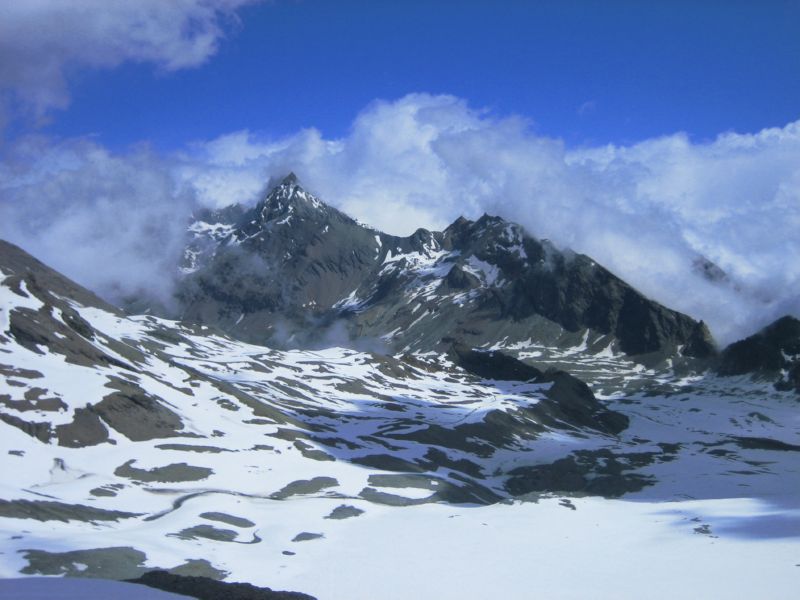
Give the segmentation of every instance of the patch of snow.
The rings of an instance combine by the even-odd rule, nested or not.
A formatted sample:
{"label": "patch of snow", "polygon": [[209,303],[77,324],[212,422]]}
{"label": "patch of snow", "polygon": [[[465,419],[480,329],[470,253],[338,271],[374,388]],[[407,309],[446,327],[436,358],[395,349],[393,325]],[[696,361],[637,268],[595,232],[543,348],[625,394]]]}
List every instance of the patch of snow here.
{"label": "patch of snow", "polygon": [[202,221],[196,221],[188,227],[189,231],[197,236],[207,236],[219,241],[227,237],[234,232],[235,226],[229,224],[217,223],[210,223]]}
{"label": "patch of snow", "polygon": [[497,266],[483,261],[472,255],[462,267],[465,271],[475,276],[487,287],[492,287],[497,283],[500,276],[500,271]]}
{"label": "patch of snow", "polygon": [[286,214],[284,218],[279,221],[278,221],[274,224],[279,225],[290,224],[294,208],[293,206],[289,206]]}

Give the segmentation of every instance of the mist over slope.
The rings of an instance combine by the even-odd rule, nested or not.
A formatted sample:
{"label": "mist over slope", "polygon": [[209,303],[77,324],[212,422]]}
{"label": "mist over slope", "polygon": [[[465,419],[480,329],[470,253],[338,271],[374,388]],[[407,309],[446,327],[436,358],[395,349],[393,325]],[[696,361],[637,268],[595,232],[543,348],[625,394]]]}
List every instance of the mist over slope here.
{"label": "mist over slope", "polygon": [[[728,133],[708,141],[695,141],[680,133],[625,146],[568,148],[559,140],[537,136],[534,125],[516,117],[498,118],[455,97],[413,94],[392,102],[373,102],[357,116],[347,137],[329,140],[312,128],[283,139],[263,139],[255,132],[241,131],[190,145],[183,151],[164,155],[144,146],[115,154],[91,139],[58,141],[33,137],[16,142],[5,150],[0,168],[0,236],[15,242],[110,299],[117,300],[146,288],[168,298],[186,221],[197,206],[217,208],[235,202],[254,203],[263,195],[265,181],[294,169],[313,193],[362,221],[393,234],[408,234],[418,227],[441,229],[461,215],[474,219],[486,211],[519,222],[533,235],[593,257],[648,296],[707,323],[722,344],[747,336],[783,314],[800,314],[800,240],[800,122],[751,134]],[[90,265],[89,255],[103,257],[102,266]]]}

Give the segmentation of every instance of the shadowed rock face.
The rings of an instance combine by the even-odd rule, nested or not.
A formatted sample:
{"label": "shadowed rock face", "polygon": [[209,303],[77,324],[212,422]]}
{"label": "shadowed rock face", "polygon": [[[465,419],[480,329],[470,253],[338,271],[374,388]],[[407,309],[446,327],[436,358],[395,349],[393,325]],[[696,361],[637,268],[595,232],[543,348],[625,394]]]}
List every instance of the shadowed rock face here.
{"label": "shadowed rock face", "polygon": [[[619,340],[621,349],[628,354],[641,354],[659,351],[671,345],[690,344],[691,348],[685,354],[693,356],[707,356],[714,352],[707,329],[703,324],[649,300],[587,256],[558,250],[547,240],[536,240],[500,218],[485,215],[475,223],[461,218],[445,230],[445,244],[465,255],[473,255],[480,260],[497,266],[511,284],[500,288],[494,299],[496,317],[521,321],[534,315],[541,315],[570,331],[588,328],[601,333],[612,334]],[[516,236],[516,244],[506,241]]]}
{"label": "shadowed rock face", "polygon": [[228,236],[222,240],[206,263],[185,278],[179,292],[183,319],[212,324],[244,340],[257,343],[282,341],[279,329],[286,327],[288,337],[296,326],[305,326],[325,316],[337,301],[345,297],[363,281],[374,267],[379,243],[374,232],[333,208],[323,204],[300,187],[295,177],[290,174],[254,208],[239,215],[234,211],[208,216],[212,219],[234,219]]}
{"label": "shadowed rock face", "polygon": [[482,351],[469,348],[460,344],[454,344],[451,351],[451,355],[459,366],[469,372],[487,379],[514,381],[537,381],[543,374],[540,370],[512,357],[497,351]]}
{"label": "shadowed rock face", "polygon": [[[130,365],[113,356],[101,351],[93,344],[94,332],[89,324],[79,316],[69,302],[74,301],[84,306],[98,308],[113,314],[122,315],[121,311],[37,260],[13,244],[0,240],[0,274],[3,278],[3,283],[19,297],[39,307],[22,306],[11,311],[8,316],[9,323],[7,333],[20,345],[38,354],[49,352],[63,356],[66,362],[84,366],[106,366],[110,365],[131,369]],[[53,318],[54,311],[58,311],[60,318]]]}
{"label": "shadowed rock face", "polygon": [[793,389],[800,392],[800,320],[788,315],[777,320],[752,336],[731,344],[722,353],[718,372],[722,375],[756,374],[773,376],[782,374],[776,384],[777,389],[789,390]]}
{"label": "shadowed rock face", "polygon": [[441,233],[421,229],[407,237],[391,236],[366,227],[313,197],[290,174],[252,210],[232,209],[205,215],[191,227],[196,236],[187,258],[189,268],[178,293],[183,319],[210,324],[246,341],[276,345],[312,345],[321,338],[338,343],[349,338],[377,338],[392,350],[443,350],[442,339],[450,337],[474,347],[496,342],[501,331],[512,329],[522,338],[551,344],[560,334],[588,330],[616,341],[619,349],[630,355],[658,353],[705,357],[716,353],[706,326],[646,298],[587,256],[561,251],[549,242],[531,237],[519,226],[486,214],[475,222],[461,217]]}
{"label": "shadowed rock face", "polygon": [[629,419],[623,414],[609,410],[596,398],[586,383],[564,371],[550,370],[543,372],[512,357],[497,351],[483,351],[472,349],[456,344],[450,353],[454,361],[466,371],[487,379],[514,381],[529,381],[539,383],[553,383],[545,393],[548,401],[540,402],[529,410],[536,413],[540,422],[551,425],[557,422],[573,424],[605,433],[618,434],[628,427]]}
{"label": "shadowed rock face", "polygon": [[130,582],[144,585],[165,591],[186,595],[201,600],[315,600],[312,596],[296,592],[274,591],[269,588],[258,587],[245,583],[231,583],[219,581],[206,577],[176,575],[165,571],[151,571],[136,579],[129,580]]}
{"label": "shadowed rock face", "polygon": [[[57,299],[55,295],[70,298],[85,306],[94,306],[115,314],[122,314],[120,310],[104,301],[90,291],[42,263],[18,247],[4,240],[0,240],[0,263],[4,272],[13,279],[5,283],[11,287],[16,284],[18,290],[20,281],[25,281],[28,290],[37,296],[43,294],[53,302]],[[72,325],[77,325],[81,320],[77,318]],[[84,329],[81,335],[90,333]],[[73,316],[75,311],[70,311]]]}
{"label": "shadowed rock face", "polygon": [[548,464],[521,467],[512,471],[506,487],[509,492],[518,496],[531,493],[558,491],[562,493],[584,495],[600,495],[611,498],[618,497],[632,491],[638,491],[653,483],[652,478],[633,472],[633,465],[644,466],[658,459],[651,453],[632,453],[617,456],[607,450],[599,451],[577,451],[567,457],[560,459]]}

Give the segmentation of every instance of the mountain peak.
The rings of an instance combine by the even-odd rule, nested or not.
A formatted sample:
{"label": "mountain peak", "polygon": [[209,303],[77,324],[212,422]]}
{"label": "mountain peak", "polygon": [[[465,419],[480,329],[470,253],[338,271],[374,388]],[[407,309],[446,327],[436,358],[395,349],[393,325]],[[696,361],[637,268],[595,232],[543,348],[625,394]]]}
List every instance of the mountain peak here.
{"label": "mountain peak", "polygon": [[305,190],[294,172],[289,172],[278,184],[271,188],[264,199],[260,204],[260,213],[264,221],[278,217],[282,217],[291,212],[297,210],[304,213],[324,211],[327,206],[312,194]]}
{"label": "mountain peak", "polygon": [[299,181],[297,177],[294,172],[290,171],[286,176],[285,175],[278,186],[291,185],[299,185]]}
{"label": "mountain peak", "polygon": [[460,216],[445,229],[445,231],[461,229],[470,225],[473,222],[463,216]]}
{"label": "mountain peak", "polygon": [[[522,226],[485,213],[476,222],[460,217],[441,233],[420,229],[408,237],[389,236],[368,228],[304,191],[291,172],[253,209],[243,215],[231,236],[231,251],[214,254],[211,264],[193,277],[200,291],[183,304],[187,310],[182,317],[200,319],[227,327],[255,342],[272,338],[272,324],[292,318],[300,335],[309,327],[305,318],[339,319],[342,307],[360,306],[359,311],[349,322],[358,334],[388,340],[400,351],[435,349],[443,338],[458,336],[477,346],[496,343],[493,332],[501,321],[520,335],[517,343],[529,338],[545,344],[561,343],[561,336],[579,336],[584,329],[626,354],[677,353],[683,347],[684,355],[714,352],[705,329],[690,318],[655,304],[588,258],[575,256],[527,234]],[[436,303],[453,305],[450,314],[459,316],[431,323],[440,313],[423,308]],[[246,331],[228,318],[232,314],[245,315]],[[259,261],[249,261],[243,251],[258,255]],[[564,339],[564,343],[580,346],[578,339]],[[459,323],[471,323],[466,330]]]}

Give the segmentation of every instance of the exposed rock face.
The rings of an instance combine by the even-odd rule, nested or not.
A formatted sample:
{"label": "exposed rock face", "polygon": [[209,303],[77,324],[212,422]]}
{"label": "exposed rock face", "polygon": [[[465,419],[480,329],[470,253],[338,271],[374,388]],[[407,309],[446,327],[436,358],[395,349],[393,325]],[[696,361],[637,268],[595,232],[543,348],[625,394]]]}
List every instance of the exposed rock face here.
{"label": "exposed rock face", "polygon": [[451,353],[456,363],[467,371],[487,379],[521,381],[538,381],[544,374],[538,369],[512,357],[497,351],[482,351],[466,347],[458,344],[454,344]]}
{"label": "exposed rock face", "polygon": [[[3,285],[12,291],[19,303],[7,312],[7,329],[0,332],[0,342],[12,342],[38,355],[55,357],[75,366],[100,369],[118,368],[126,377],[110,377],[96,403],[75,409],[71,422],[54,426],[42,419],[41,414],[57,414],[67,408],[58,397],[50,397],[46,389],[28,391],[26,402],[7,400],[0,393],[0,405],[37,420],[33,421],[0,411],[0,420],[45,441],[55,438],[61,446],[78,447],[101,444],[108,440],[108,426],[135,440],[149,439],[177,435],[183,426],[178,417],[168,408],[142,390],[136,382],[136,376],[142,363],[146,362],[146,354],[134,346],[99,333],[80,315],[77,306],[100,310],[112,317],[123,318],[122,312],[13,245],[0,240],[0,274]],[[37,373],[17,369],[7,374],[36,379]]]}
{"label": "exposed rock face", "polygon": [[545,393],[550,402],[540,404],[533,408],[541,422],[552,424],[558,422],[578,424],[604,433],[617,434],[626,429],[629,423],[628,418],[620,413],[611,411],[598,401],[586,383],[564,371],[552,370],[543,373],[538,369],[512,357],[497,351],[482,351],[454,345],[451,355],[456,363],[467,371],[487,379],[513,381],[526,381],[553,384]]}
{"label": "exposed rock face", "polygon": [[[24,281],[29,291],[37,296],[44,295],[53,303],[57,303],[57,296],[69,298],[85,306],[94,306],[115,314],[123,314],[120,310],[102,300],[92,292],[74,282],[41,262],[20,248],[4,240],[0,240],[0,266],[9,278],[5,280],[5,284],[13,289],[19,290],[20,282]],[[74,319],[70,325],[74,327],[80,322],[80,318],[75,318],[74,311],[68,312]],[[83,331],[78,331],[83,335],[88,334],[85,323]]]}
{"label": "exposed rock face", "polygon": [[775,383],[778,389],[793,389],[800,392],[800,320],[788,315],[777,320],[752,336],[731,344],[722,353],[718,372],[722,375],[738,375],[751,373],[772,376],[779,375],[780,379]]}
{"label": "exposed rock face", "polygon": [[187,252],[186,276],[180,289],[181,318],[211,324],[245,341],[283,345],[313,344],[316,338],[377,338],[394,351],[447,350],[446,337],[476,348],[506,337],[553,345],[574,343],[576,337],[590,333],[598,349],[613,344],[615,349],[630,355],[657,353],[704,357],[715,353],[706,325],[649,300],[587,256],[561,251],[546,240],[536,240],[517,225],[486,214],[475,222],[460,218],[441,233],[420,229],[408,238],[388,235],[364,226],[313,197],[290,174],[252,210],[226,209],[190,226],[196,240]]}
{"label": "exposed rock face", "polygon": [[179,295],[184,320],[212,324],[244,340],[256,343],[283,343],[299,327],[313,326],[365,279],[374,268],[380,245],[378,235],[335,209],[325,205],[301,188],[294,176],[290,174],[254,208],[243,213],[231,210],[221,217],[237,220],[227,228],[209,226],[208,231],[228,233],[212,251],[205,251],[205,263],[199,255],[191,273],[184,280]]}

